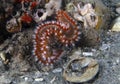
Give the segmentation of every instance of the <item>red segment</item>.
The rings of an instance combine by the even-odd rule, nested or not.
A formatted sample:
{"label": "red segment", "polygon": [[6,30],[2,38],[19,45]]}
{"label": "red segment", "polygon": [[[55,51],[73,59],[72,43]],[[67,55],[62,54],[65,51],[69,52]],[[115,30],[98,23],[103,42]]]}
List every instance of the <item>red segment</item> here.
{"label": "red segment", "polygon": [[21,16],[21,21],[27,23],[31,23],[32,22],[32,18],[29,14],[25,13]]}
{"label": "red segment", "polygon": [[31,6],[31,11],[33,9],[37,6],[37,2],[35,0],[33,3],[32,1],[30,8]]}

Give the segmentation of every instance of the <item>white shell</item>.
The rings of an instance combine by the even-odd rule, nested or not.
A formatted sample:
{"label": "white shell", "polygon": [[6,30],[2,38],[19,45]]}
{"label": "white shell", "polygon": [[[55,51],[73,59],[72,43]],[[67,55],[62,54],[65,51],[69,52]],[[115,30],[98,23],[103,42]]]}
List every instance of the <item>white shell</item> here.
{"label": "white shell", "polygon": [[112,31],[120,32],[120,17],[117,17],[113,22],[111,30]]}
{"label": "white shell", "polygon": [[[86,82],[94,78],[98,72],[99,70],[99,65],[96,60],[92,59],[92,58],[78,57],[79,58],[74,58],[70,61],[68,63],[64,71],[63,72],[63,76],[65,79],[65,80],[76,83],[81,83]],[[70,69],[71,64],[75,61],[77,61],[74,63],[80,63],[81,65],[81,67],[86,67],[85,71],[79,76],[80,75],[75,75],[75,72],[70,70],[71,68]],[[77,74],[79,72],[80,74],[81,71],[77,71]]]}
{"label": "white shell", "polygon": [[120,7],[118,7],[117,9],[116,7],[116,11],[119,15],[120,13]]}
{"label": "white shell", "polygon": [[0,52],[0,56],[3,61],[7,60],[6,59],[5,54],[4,52]]}
{"label": "white shell", "polygon": [[119,15],[120,13],[120,2],[119,2],[115,5],[116,7],[116,11]]}

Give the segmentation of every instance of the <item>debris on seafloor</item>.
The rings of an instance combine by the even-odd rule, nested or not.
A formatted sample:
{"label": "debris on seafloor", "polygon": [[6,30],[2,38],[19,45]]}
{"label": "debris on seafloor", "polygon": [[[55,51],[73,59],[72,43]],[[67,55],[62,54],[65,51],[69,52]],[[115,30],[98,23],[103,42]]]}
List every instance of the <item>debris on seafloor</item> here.
{"label": "debris on seafloor", "polygon": [[40,19],[41,20],[43,21],[46,20],[47,16],[51,16],[54,12],[60,10],[61,6],[62,0],[50,0],[46,5],[45,3],[46,12],[44,13],[43,14]]}
{"label": "debris on seafloor", "polygon": [[99,65],[95,59],[84,57],[80,57],[73,59],[69,61],[65,68],[63,72],[63,75],[64,79],[70,82],[79,83],[87,82],[91,80],[95,77],[99,70]]}
{"label": "debris on seafloor", "polygon": [[42,78],[37,78],[34,80],[39,82],[45,80]]}
{"label": "debris on seafloor", "polygon": [[[82,2],[80,2],[76,5],[78,6],[75,6],[75,10],[76,10],[74,14],[73,15],[76,20],[83,22],[83,26],[85,29],[88,28],[95,28],[98,23],[98,15],[96,13],[94,8],[91,3],[86,3],[86,4]],[[84,4],[84,5],[83,6],[83,4]]]}
{"label": "debris on seafloor", "polygon": [[[66,7],[66,11],[67,11],[78,21],[83,22],[84,26],[82,27],[87,28],[87,27],[90,28],[99,29],[103,28],[102,29],[107,27],[109,25],[106,25],[110,22],[107,20],[111,19],[109,18],[110,16],[110,12],[108,8],[101,2],[103,1],[97,0],[89,0],[91,1],[86,0],[82,1],[84,0],[76,0],[78,1],[73,1],[67,4]],[[106,24],[103,23],[107,22],[106,23]]]}
{"label": "debris on seafloor", "polygon": [[117,9],[116,7],[116,11],[119,15],[120,13],[120,7],[118,7]]}
{"label": "debris on seafloor", "polygon": [[5,61],[6,60],[5,53],[1,52],[0,51],[0,56],[3,61]]}
{"label": "debris on seafloor", "polygon": [[93,56],[93,52],[83,52],[83,56]]}
{"label": "debris on seafloor", "polygon": [[119,15],[120,14],[120,2],[116,4],[116,11]]}
{"label": "debris on seafloor", "polygon": [[22,24],[20,20],[14,17],[15,18],[10,19],[12,20],[7,21],[6,26],[6,30],[9,32],[13,33],[21,31],[22,27]]}
{"label": "debris on seafloor", "polygon": [[50,82],[51,84],[56,80],[56,76],[54,77],[53,78]]}
{"label": "debris on seafloor", "polygon": [[54,73],[58,73],[62,72],[62,68],[57,68],[52,71]]}
{"label": "debris on seafloor", "polygon": [[45,12],[45,10],[43,9],[37,9],[35,13],[34,15],[33,13],[33,19],[36,23],[40,24],[42,20],[41,21],[41,17]]}
{"label": "debris on seafloor", "polygon": [[10,60],[9,58],[8,60],[7,54],[4,52],[0,52],[0,56],[2,60],[4,63],[4,64],[8,64]]}
{"label": "debris on seafloor", "polygon": [[116,18],[113,22],[111,27],[111,31],[120,32],[120,16]]}

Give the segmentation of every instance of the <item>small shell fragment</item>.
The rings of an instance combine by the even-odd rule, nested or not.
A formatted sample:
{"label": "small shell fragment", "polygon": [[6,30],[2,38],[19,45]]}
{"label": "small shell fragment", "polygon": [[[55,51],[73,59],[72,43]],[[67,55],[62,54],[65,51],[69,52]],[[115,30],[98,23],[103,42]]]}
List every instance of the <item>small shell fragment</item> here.
{"label": "small shell fragment", "polygon": [[39,82],[45,80],[42,78],[37,78],[34,80]]}
{"label": "small shell fragment", "polygon": [[6,28],[7,31],[11,33],[13,33],[21,31],[22,27],[22,24],[20,19],[18,18],[19,19],[13,18],[11,20],[7,21]]}
{"label": "small shell fragment", "polygon": [[118,7],[117,9],[116,7],[116,11],[119,15],[120,13],[120,7]]}
{"label": "small shell fragment", "polygon": [[120,13],[120,2],[119,2],[115,5],[116,7],[116,11],[119,15]]}
{"label": "small shell fragment", "polygon": [[83,52],[83,55],[86,56],[93,56],[93,52]]}
{"label": "small shell fragment", "polygon": [[4,52],[0,52],[0,57],[4,63],[4,64],[8,64],[9,60],[9,59],[6,58],[6,54]]}
{"label": "small shell fragment", "polygon": [[4,52],[0,52],[0,56],[3,61],[7,60],[6,59],[5,53]]}
{"label": "small shell fragment", "polygon": [[120,17],[117,17],[113,22],[111,30],[113,31],[120,32]]}
{"label": "small shell fragment", "polygon": [[[79,58],[72,59],[67,65],[63,73],[63,78],[64,76],[65,80],[70,81],[68,82],[81,83],[86,82],[94,78],[98,72],[99,70],[99,66],[96,60],[92,59],[92,58],[78,57]],[[77,65],[78,68],[79,66],[79,70],[77,67],[76,70],[74,66],[75,71],[74,69],[73,71],[72,66],[76,65],[75,66]]]}

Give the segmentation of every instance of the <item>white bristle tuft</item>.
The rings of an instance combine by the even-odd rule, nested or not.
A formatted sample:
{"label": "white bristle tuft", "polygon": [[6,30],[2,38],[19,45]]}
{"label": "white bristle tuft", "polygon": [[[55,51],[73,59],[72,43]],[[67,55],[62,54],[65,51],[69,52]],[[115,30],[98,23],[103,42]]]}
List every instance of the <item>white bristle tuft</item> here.
{"label": "white bristle tuft", "polygon": [[39,39],[43,40],[46,38],[42,37]]}
{"label": "white bristle tuft", "polygon": [[56,23],[54,22],[56,21],[52,21],[52,24]]}
{"label": "white bristle tuft", "polygon": [[73,44],[72,42],[72,46],[75,46],[74,42]]}
{"label": "white bristle tuft", "polygon": [[45,43],[42,42],[39,44],[43,45]]}
{"label": "white bristle tuft", "polygon": [[64,44],[65,40],[65,39],[63,39],[62,41]]}
{"label": "white bristle tuft", "polygon": [[55,56],[51,56],[50,59],[53,59],[51,60],[55,59]]}
{"label": "white bristle tuft", "polygon": [[78,35],[82,34],[80,33],[82,32],[78,32]]}
{"label": "white bristle tuft", "polygon": [[76,38],[75,41],[78,41],[80,39]]}
{"label": "white bristle tuft", "polygon": [[45,24],[41,23],[41,27],[42,26]]}
{"label": "white bristle tuft", "polygon": [[34,50],[36,50],[36,47],[34,47]]}
{"label": "white bristle tuft", "polygon": [[49,46],[46,46],[46,49],[49,49]]}
{"label": "white bristle tuft", "polygon": [[49,28],[48,30],[47,28],[47,32],[50,32]]}
{"label": "white bristle tuft", "polygon": [[44,50],[44,48],[40,48],[40,50]]}
{"label": "white bristle tuft", "polygon": [[66,47],[68,47],[68,44],[65,44]]}
{"label": "white bristle tuft", "polygon": [[47,39],[49,39],[49,36],[46,36]]}
{"label": "white bristle tuft", "polygon": [[43,60],[46,61],[46,59],[45,55],[42,55]]}
{"label": "white bristle tuft", "polygon": [[47,54],[47,52],[45,51],[42,53]]}
{"label": "white bristle tuft", "polygon": [[58,35],[55,31],[55,36],[57,36]]}
{"label": "white bristle tuft", "polygon": [[48,61],[50,64],[51,60],[48,56]]}
{"label": "white bristle tuft", "polygon": [[50,35],[49,31],[47,34]]}
{"label": "white bristle tuft", "polygon": [[64,42],[68,44],[68,40],[67,40]]}
{"label": "white bristle tuft", "polygon": [[63,35],[63,39],[64,38],[67,36]]}
{"label": "white bristle tuft", "polygon": [[37,26],[36,29],[37,27],[36,31],[37,30],[41,27]]}
{"label": "white bristle tuft", "polygon": [[56,24],[60,25],[59,24],[61,23],[57,21]]}
{"label": "white bristle tuft", "polygon": [[59,24],[63,27],[65,25],[62,23]]}
{"label": "white bristle tuft", "polygon": [[62,30],[60,30],[59,33],[62,34]]}

